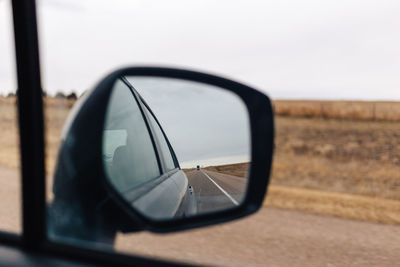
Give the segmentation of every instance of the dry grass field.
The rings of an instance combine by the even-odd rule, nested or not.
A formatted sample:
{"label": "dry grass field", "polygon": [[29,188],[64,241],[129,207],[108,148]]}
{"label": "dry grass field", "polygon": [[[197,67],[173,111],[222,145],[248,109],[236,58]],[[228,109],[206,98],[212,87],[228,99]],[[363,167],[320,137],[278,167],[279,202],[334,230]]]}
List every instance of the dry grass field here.
{"label": "dry grass field", "polygon": [[[265,204],[269,206],[306,211],[355,219],[389,223],[400,223],[400,122],[326,119],[322,118],[308,118],[276,116],[276,137],[275,142],[276,148],[274,158],[270,189]],[[234,164],[225,166],[209,167],[231,175],[242,176],[246,173],[248,166],[244,164]]]}
{"label": "dry grass field", "polygon": [[[274,106],[276,113],[276,145],[270,189],[265,204],[269,206],[371,221],[387,223],[400,223],[400,103],[378,102],[330,102],[308,101],[275,101]],[[0,169],[16,169],[19,165],[15,99],[0,98]],[[46,130],[46,170],[50,177],[53,172],[60,139],[62,126],[73,103],[63,99],[45,99]],[[237,176],[244,176],[247,172],[247,163],[223,166],[209,167],[209,169]],[[51,179],[47,185],[51,188]]]}
{"label": "dry grass field", "polygon": [[295,100],[290,101],[286,100],[277,100],[273,102],[275,113],[281,116],[323,118],[328,118],[352,120],[366,120],[389,121],[400,121],[400,102],[372,102],[350,101],[317,101]]}
{"label": "dry grass field", "polygon": [[19,167],[20,160],[18,150],[19,149],[18,145],[19,143],[18,136],[17,119],[16,114],[15,99],[8,99],[0,97],[0,167],[5,167],[14,169]]}
{"label": "dry grass field", "polygon": [[[20,163],[19,154],[19,145],[17,121],[17,109],[15,103],[16,102],[15,98],[6,98],[0,97],[0,167],[15,169],[19,168]],[[45,111],[46,143],[46,168],[48,173],[52,173],[54,169],[60,138],[62,127],[74,102],[66,99],[57,99],[45,98]]]}

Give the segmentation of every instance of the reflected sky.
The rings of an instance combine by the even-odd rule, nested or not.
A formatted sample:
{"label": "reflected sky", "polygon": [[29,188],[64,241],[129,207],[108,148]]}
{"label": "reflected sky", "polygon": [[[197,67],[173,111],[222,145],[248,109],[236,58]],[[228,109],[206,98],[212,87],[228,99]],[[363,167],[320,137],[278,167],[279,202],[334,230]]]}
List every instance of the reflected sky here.
{"label": "reflected sky", "polygon": [[136,89],[152,110],[163,128],[176,153],[181,166],[185,168],[189,167],[215,165],[248,161],[250,153],[250,131],[247,110],[241,99],[232,93],[214,86],[188,81],[166,78],[144,77],[127,77],[129,81]]}

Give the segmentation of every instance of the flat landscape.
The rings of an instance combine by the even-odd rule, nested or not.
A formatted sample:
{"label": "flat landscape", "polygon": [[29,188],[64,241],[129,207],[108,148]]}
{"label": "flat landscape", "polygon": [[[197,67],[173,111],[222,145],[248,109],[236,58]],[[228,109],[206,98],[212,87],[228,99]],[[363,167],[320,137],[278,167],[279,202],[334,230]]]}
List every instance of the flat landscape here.
{"label": "flat landscape", "polygon": [[[119,250],[154,256],[205,263],[212,262],[223,265],[262,265],[266,263],[281,265],[313,265],[347,265],[362,266],[368,263],[389,266],[398,263],[399,239],[400,208],[400,104],[393,102],[274,101],[276,128],[275,150],[270,187],[264,208],[256,215],[240,221],[210,228],[163,236],[144,233],[119,236],[117,246]],[[0,209],[0,228],[20,232],[19,171],[18,140],[17,136],[15,98],[0,98],[0,166],[2,203]],[[47,193],[51,199],[51,175],[54,169],[62,127],[73,102],[65,99],[45,99],[46,131],[46,169],[48,174]],[[244,164],[208,167],[206,171],[222,173],[245,178],[249,165]],[[289,261],[274,261],[278,254]],[[295,256],[284,251],[295,250],[299,252]],[[151,246],[159,248],[153,253],[148,252]],[[262,258],[255,260],[253,256],[263,254]],[[181,253],[175,253],[178,247],[183,248]],[[207,262],[204,255],[210,255]],[[244,235],[250,240],[242,240]]]}
{"label": "flat landscape", "polygon": [[281,116],[300,117],[334,119],[357,120],[372,121],[370,120],[381,121],[400,121],[400,102],[378,101],[330,101],[296,100],[275,100],[273,103],[275,114]]}
{"label": "flat landscape", "polygon": [[[269,206],[291,209],[355,219],[386,223],[400,223],[400,122],[389,121],[342,120],[334,119],[310,118],[283,116],[276,116],[276,129],[275,152],[269,194],[266,200],[265,204]],[[235,164],[222,166],[205,168],[236,176],[245,176],[248,168],[247,164]]]}
{"label": "flat landscape", "polygon": [[[388,223],[400,223],[400,115],[400,103],[394,102],[307,101],[284,101],[280,100],[273,103],[276,114],[275,120],[276,128],[275,150],[270,189],[265,204],[269,206],[313,212],[349,218]],[[74,101],[66,99],[45,98],[46,132],[46,168],[48,175],[47,191],[51,197],[51,175],[54,169],[63,124]],[[0,169],[17,169],[19,164],[15,98],[0,98]],[[215,171],[243,178],[247,173],[248,169],[247,163],[206,168],[211,171]]]}

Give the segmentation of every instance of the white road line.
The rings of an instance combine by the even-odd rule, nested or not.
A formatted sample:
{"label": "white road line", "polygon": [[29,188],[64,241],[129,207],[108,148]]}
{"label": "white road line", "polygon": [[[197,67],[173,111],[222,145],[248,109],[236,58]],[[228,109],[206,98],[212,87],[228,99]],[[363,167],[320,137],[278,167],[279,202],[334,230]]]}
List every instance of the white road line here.
{"label": "white road line", "polygon": [[238,205],[240,204],[228,193],[220,186],[207,174],[201,170],[201,171],[215,186],[230,199],[233,203],[233,204]]}

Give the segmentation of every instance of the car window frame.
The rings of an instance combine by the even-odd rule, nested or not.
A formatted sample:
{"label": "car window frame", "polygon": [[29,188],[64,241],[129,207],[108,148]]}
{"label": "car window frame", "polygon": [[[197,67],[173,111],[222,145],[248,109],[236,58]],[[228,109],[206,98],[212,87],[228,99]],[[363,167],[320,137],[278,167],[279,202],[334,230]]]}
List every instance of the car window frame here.
{"label": "car window frame", "polygon": [[[163,170],[162,163],[161,154],[157,145],[157,141],[152,130],[151,125],[146,116],[146,112],[145,112],[137,94],[135,93],[133,88],[130,84],[125,78],[121,77],[119,80],[125,85],[127,90],[131,93],[135,103],[140,111],[142,120],[143,120],[148,134],[149,134],[151,142],[155,155],[157,163],[159,174],[158,176],[149,179],[139,184],[138,183],[138,187],[150,183],[150,182],[160,178],[163,174]],[[128,191],[137,191],[135,187],[133,189]]]}
{"label": "car window frame", "polygon": [[[166,136],[160,125],[155,117],[149,110],[145,105],[144,109],[152,129],[155,135],[155,137],[160,148],[160,154],[162,154],[162,159],[165,172],[168,172],[177,168],[177,166],[171,151],[171,147],[167,141]],[[171,170],[168,166],[168,161],[171,161],[172,160],[173,167]],[[164,153],[164,149],[163,146],[165,146],[166,144],[166,150]],[[161,137],[159,133],[156,132],[161,132]],[[158,129],[155,128],[158,127]],[[163,154],[166,153],[166,155]]]}
{"label": "car window frame", "polygon": [[[140,111],[147,130],[150,136],[153,148],[155,152],[159,170],[160,175],[156,177],[147,180],[139,184],[135,187],[123,193],[125,198],[132,202],[139,198],[148,192],[156,186],[164,181],[180,169],[176,164],[177,160],[173,155],[171,151],[172,148],[163,130],[158,121],[149,107],[145,104],[143,99],[136,90],[129,82],[125,77],[118,78],[127,88],[133,96]],[[168,145],[170,150],[171,156],[174,160],[175,168],[171,170],[167,170],[165,167],[165,164],[158,138],[148,117],[150,115],[144,110],[146,109],[150,112],[153,117],[156,121],[161,130]]]}
{"label": "car window frame", "polygon": [[[175,172],[180,169],[179,161],[178,161],[175,153],[166,134],[158,120],[151,109],[146,102],[140,95],[137,91],[129,82],[126,78],[123,78],[124,82],[129,86],[132,92],[135,96],[139,104],[151,133],[155,141],[156,150],[158,151],[162,169],[162,174],[171,174]],[[151,115],[153,117],[161,131],[169,149],[169,151],[174,162],[175,168],[169,171],[166,167],[165,160],[162,154],[161,150],[161,146],[158,139],[154,129],[150,121],[149,115]],[[150,113],[148,114],[145,109]]]}
{"label": "car window frame", "polygon": [[[144,98],[140,98],[143,104],[145,109],[147,110],[149,114],[145,114],[148,116],[152,116],[156,124],[159,128],[160,129],[165,142],[166,142],[167,145],[169,150],[169,154],[171,157],[174,164],[174,169],[169,170],[165,168],[166,172],[169,172],[174,170],[178,168],[179,169],[180,169],[180,165],[175,153],[165,132],[154,113],[143,99]],[[150,124],[152,129],[155,134],[155,130],[154,127],[151,122]],[[160,142],[164,140],[158,140],[156,133],[155,135],[159,143]],[[164,157],[163,156],[163,161],[165,161]],[[147,119],[150,121],[150,118]],[[166,165],[164,162],[164,166]]]}

